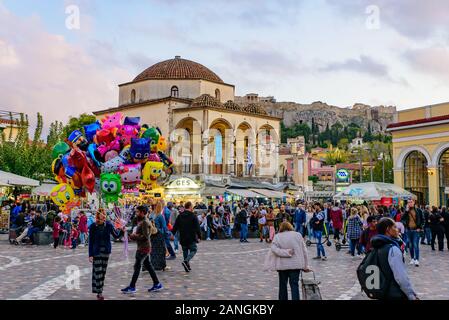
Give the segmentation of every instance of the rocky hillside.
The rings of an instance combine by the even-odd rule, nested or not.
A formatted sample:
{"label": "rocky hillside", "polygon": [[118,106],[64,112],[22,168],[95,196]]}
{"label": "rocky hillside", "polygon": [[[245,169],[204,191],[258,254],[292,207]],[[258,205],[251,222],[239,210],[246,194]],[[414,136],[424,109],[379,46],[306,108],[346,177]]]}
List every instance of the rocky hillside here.
{"label": "rocky hillside", "polygon": [[384,132],[387,127],[393,120],[394,114],[396,111],[396,107],[388,106],[376,106],[372,107],[368,105],[360,104],[356,104],[351,107],[343,108],[326,104],[322,102],[315,102],[311,104],[302,104],[291,102],[257,102],[265,107],[268,113],[274,115],[282,116],[285,125],[289,127],[297,123],[312,123],[312,118],[319,126],[321,131],[325,130],[327,122],[331,126],[338,121],[344,126],[353,122],[367,129],[369,123],[371,124],[371,128],[374,133]]}

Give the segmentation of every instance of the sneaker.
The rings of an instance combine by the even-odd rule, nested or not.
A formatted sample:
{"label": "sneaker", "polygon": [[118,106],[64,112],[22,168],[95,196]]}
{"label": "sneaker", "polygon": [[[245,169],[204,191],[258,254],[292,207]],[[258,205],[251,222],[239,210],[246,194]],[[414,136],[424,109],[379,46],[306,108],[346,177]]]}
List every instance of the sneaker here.
{"label": "sneaker", "polygon": [[136,291],[136,288],[133,288],[129,286],[123,289],[121,289],[121,292],[124,294],[132,294],[136,293],[137,289]]}
{"label": "sneaker", "polygon": [[322,259],[322,261],[327,261],[327,257],[325,256],[323,256]]}
{"label": "sneaker", "polygon": [[415,263],[414,263],[416,267],[419,267],[419,261],[417,260],[415,260]]}
{"label": "sneaker", "polygon": [[192,270],[190,265],[188,261],[186,261],[186,264],[190,272]]}
{"label": "sneaker", "polygon": [[180,250],[176,249],[174,250],[177,255],[179,252],[179,251]]}
{"label": "sneaker", "polygon": [[163,289],[163,285],[160,283],[156,284],[158,285],[152,285],[154,286],[149,289],[148,288],[148,292],[157,292]]}
{"label": "sneaker", "polygon": [[168,260],[175,260],[176,258],[176,256],[174,255],[170,255],[170,256],[165,259]]}
{"label": "sneaker", "polygon": [[415,265],[415,260],[413,259],[412,258],[409,264],[411,265]]}
{"label": "sneaker", "polygon": [[246,239],[244,240],[243,241],[243,242],[248,243],[250,242]]}
{"label": "sneaker", "polygon": [[317,256],[312,258],[315,260],[317,260],[321,259],[321,256]]}
{"label": "sneaker", "polygon": [[207,238],[206,241],[211,241],[211,238]]}
{"label": "sneaker", "polygon": [[182,265],[184,268],[184,269],[186,272],[190,272],[189,265],[188,267],[188,262],[184,261],[183,260]]}

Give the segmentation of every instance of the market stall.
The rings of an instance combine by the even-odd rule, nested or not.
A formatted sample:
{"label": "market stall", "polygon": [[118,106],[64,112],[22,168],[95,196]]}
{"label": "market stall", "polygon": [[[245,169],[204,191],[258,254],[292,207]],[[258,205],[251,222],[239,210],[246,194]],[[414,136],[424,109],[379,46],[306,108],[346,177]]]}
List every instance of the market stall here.
{"label": "market stall", "polygon": [[165,186],[165,200],[173,202],[181,202],[181,201],[185,202],[190,201],[193,203],[202,201],[202,187],[198,183],[191,179],[186,177],[182,177],[171,181]]}
{"label": "market stall", "polygon": [[366,183],[351,184],[348,188],[334,196],[334,200],[361,201],[376,201],[381,204],[385,205],[392,204],[396,204],[400,201],[412,199],[416,199],[416,196],[410,192],[400,187],[393,184],[384,183],[376,182],[370,182]]}

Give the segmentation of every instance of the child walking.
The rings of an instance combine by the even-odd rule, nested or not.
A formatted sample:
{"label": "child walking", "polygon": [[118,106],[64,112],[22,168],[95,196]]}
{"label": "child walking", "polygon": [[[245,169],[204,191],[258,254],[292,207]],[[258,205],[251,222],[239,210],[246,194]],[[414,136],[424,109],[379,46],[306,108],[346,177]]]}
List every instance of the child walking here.
{"label": "child walking", "polygon": [[57,215],[54,219],[53,224],[53,239],[54,241],[53,246],[55,250],[58,247],[60,238],[60,234],[63,231],[60,222],[61,222],[61,218],[58,216]]}
{"label": "child walking", "polygon": [[75,249],[76,247],[78,242],[79,232],[76,224],[74,224],[72,225],[71,234],[71,241],[72,247],[70,248]]}

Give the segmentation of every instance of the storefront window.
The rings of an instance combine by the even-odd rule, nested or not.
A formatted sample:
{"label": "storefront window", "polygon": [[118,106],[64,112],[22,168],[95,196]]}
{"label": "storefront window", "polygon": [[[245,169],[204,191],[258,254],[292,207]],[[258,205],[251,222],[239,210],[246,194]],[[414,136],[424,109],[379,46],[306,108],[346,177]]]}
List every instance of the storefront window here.
{"label": "storefront window", "polygon": [[417,200],[418,204],[429,204],[428,191],[428,181],[427,164],[427,160],[423,154],[417,151],[412,151],[407,157],[405,161],[404,168],[404,185],[405,189],[411,192],[417,196]]}
{"label": "storefront window", "polygon": [[447,149],[442,155],[439,162],[439,172],[440,184],[439,182],[440,188],[440,201],[441,205],[445,206],[449,206],[449,193],[445,193],[449,191],[449,149]]}

